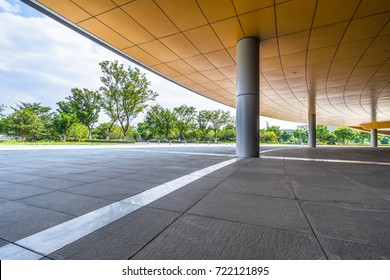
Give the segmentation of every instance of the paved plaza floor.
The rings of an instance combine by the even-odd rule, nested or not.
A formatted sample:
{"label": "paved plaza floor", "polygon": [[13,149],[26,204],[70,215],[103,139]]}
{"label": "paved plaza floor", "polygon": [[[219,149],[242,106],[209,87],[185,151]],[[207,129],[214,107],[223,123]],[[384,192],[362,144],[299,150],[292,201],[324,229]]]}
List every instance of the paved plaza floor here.
{"label": "paved plaza floor", "polygon": [[325,147],[311,148],[296,146],[262,146],[260,158],[240,159],[235,157],[235,147],[227,145],[149,145],[37,147],[0,147],[0,259],[261,259],[390,259],[390,148],[346,147]]}

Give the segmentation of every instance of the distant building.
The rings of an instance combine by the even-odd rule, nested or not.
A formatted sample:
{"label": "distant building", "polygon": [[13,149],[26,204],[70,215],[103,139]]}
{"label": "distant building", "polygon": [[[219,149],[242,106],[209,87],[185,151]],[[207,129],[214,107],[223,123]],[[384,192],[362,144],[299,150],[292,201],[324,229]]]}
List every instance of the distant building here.
{"label": "distant building", "polygon": [[286,131],[288,133],[292,134],[293,133],[293,129],[281,129],[282,132]]}
{"label": "distant building", "polygon": [[298,125],[297,128],[298,129],[308,130],[308,125]]}

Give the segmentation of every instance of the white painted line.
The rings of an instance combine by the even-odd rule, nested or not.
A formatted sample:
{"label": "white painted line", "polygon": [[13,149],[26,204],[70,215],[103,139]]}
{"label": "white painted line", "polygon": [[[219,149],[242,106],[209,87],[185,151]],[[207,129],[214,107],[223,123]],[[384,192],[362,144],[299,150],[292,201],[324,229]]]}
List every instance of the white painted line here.
{"label": "white painted line", "polygon": [[265,153],[279,150],[283,150],[297,148],[303,148],[303,146],[288,146],[290,147],[286,147],[273,149],[268,150],[260,151],[260,155],[261,154]]}
{"label": "white painted line", "polygon": [[178,178],[166,183],[145,191],[141,193],[106,206],[73,219],[63,223],[14,242],[16,244],[9,244],[0,248],[0,259],[39,259],[54,252],[75,241],[101,228],[138,209],[210,173],[240,160],[241,159],[234,158],[203,169]]}
{"label": "white painted line", "polygon": [[340,163],[359,164],[378,165],[390,166],[390,163],[386,162],[378,162],[364,161],[348,160],[328,159],[324,159],[304,158],[288,157],[268,156],[261,156],[261,158],[274,159],[294,160],[299,161],[305,161],[324,162]]}
{"label": "white painted line", "polygon": [[192,155],[198,155],[211,156],[228,157],[236,157],[236,155],[229,154],[211,153],[192,152],[184,152],[166,151],[162,151],[164,150],[159,151],[155,151],[140,149],[136,149],[137,152],[145,152],[149,153],[151,152],[162,153],[175,154]]}
{"label": "white painted line", "polygon": [[45,257],[36,253],[14,244],[8,244],[0,248],[0,260],[37,260],[42,258]]}

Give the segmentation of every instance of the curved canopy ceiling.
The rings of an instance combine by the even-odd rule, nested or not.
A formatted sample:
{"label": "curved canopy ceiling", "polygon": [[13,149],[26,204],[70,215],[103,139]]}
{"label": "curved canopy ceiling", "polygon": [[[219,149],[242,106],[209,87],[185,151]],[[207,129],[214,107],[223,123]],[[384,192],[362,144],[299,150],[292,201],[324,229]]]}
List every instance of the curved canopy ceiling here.
{"label": "curved canopy ceiling", "polygon": [[260,38],[260,115],[291,121],[307,122],[307,113],[316,113],[318,124],[353,126],[376,125],[390,128],[390,1],[386,0],[193,0],[93,0],[40,0],[36,1],[22,0],[77,30],[114,49],[130,59],[138,61],[168,78],[200,94],[235,108],[236,58],[236,42],[242,38],[254,36]]}

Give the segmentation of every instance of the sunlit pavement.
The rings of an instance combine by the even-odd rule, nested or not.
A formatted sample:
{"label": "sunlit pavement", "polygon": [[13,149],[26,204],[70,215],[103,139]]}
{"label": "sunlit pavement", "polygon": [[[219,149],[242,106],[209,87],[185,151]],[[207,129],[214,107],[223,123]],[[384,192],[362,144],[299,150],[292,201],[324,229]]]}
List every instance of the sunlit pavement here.
{"label": "sunlit pavement", "polygon": [[236,159],[233,145],[192,145],[144,144],[140,145],[96,146],[2,146],[0,152],[0,259],[230,259],[390,259],[390,148],[363,148],[319,147],[315,149],[297,146],[262,146],[260,159]]}

